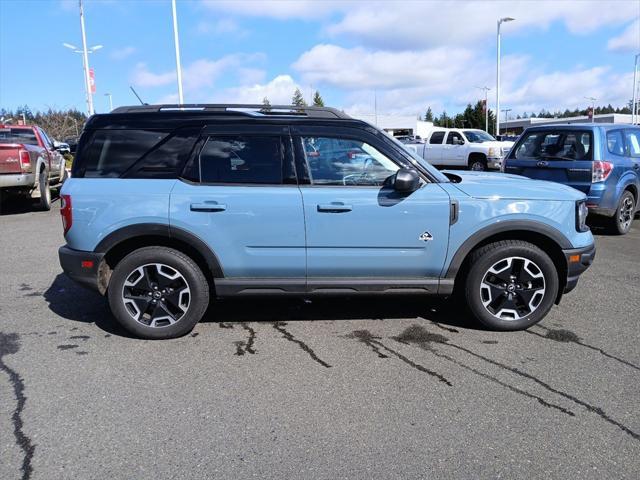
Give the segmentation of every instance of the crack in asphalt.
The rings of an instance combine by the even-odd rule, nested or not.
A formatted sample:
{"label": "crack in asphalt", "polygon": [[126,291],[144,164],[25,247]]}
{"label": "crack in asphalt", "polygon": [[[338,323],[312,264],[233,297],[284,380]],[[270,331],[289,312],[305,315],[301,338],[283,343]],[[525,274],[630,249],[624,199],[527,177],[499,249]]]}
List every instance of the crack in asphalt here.
{"label": "crack in asphalt", "polygon": [[628,361],[608,353],[600,348],[583,342],[579,336],[570,330],[562,329],[553,329],[540,325],[536,325],[540,328],[548,332],[544,335],[527,329],[525,332],[542,338],[564,343],[574,343],[581,346],[598,352],[604,356],[617,361],[632,368],[640,371],[640,367]]}
{"label": "crack in asphalt", "polygon": [[291,342],[295,343],[313,359],[313,360],[326,368],[331,368],[331,365],[319,358],[311,348],[302,341],[296,338],[288,331],[284,327],[288,324],[285,322],[273,322],[272,324],[273,328],[280,332],[285,339]]}
{"label": "crack in asphalt", "polygon": [[442,375],[423,366],[411,360],[405,356],[385,345],[380,340],[381,337],[377,337],[373,335],[367,330],[357,330],[352,332],[347,338],[354,338],[368,346],[380,356],[380,350],[375,347],[380,347],[398,358],[405,363],[411,366],[411,367],[436,378],[449,386],[452,386],[451,382]]}
{"label": "crack in asphalt", "polygon": [[256,350],[253,348],[256,336],[256,331],[245,323],[240,323],[241,327],[249,333],[247,341],[237,341],[233,343],[236,345],[236,351],[235,355],[241,356],[246,354],[244,353],[255,354]]}
{"label": "crack in asphalt", "polygon": [[22,414],[27,398],[24,392],[24,382],[21,376],[4,362],[4,356],[17,353],[20,347],[19,337],[16,333],[8,334],[0,333],[0,370],[7,374],[13,388],[17,403],[11,418],[14,430],[14,434],[18,447],[23,451],[24,455],[23,461],[21,466],[22,480],[30,479],[33,469],[31,464],[35,449],[35,445],[33,445],[30,438],[24,433],[23,429],[24,423],[22,418]]}
{"label": "crack in asphalt", "polygon": [[438,357],[449,361],[484,378],[500,385],[513,392],[535,400],[542,405],[548,408],[552,408],[560,411],[570,416],[576,416],[573,412],[561,406],[551,403],[536,395],[509,384],[493,376],[480,371],[444,353],[435,350],[430,344],[435,343],[446,344],[449,340],[441,335],[431,333],[419,325],[415,325],[408,328],[400,335],[392,338],[400,343],[407,345],[414,345]]}

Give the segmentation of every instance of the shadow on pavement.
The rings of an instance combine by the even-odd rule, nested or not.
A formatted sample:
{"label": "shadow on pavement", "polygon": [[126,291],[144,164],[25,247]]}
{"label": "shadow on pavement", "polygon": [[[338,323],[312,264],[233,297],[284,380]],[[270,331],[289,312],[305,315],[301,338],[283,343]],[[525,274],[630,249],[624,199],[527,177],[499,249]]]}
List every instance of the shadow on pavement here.
{"label": "shadow on pavement", "polygon": [[[368,296],[348,297],[325,297],[308,300],[298,298],[252,297],[218,300],[213,302],[201,322],[244,322],[321,321],[371,319],[375,320],[414,319],[418,317],[451,327],[476,330],[482,328],[465,310],[457,308],[452,302],[415,296],[394,295],[385,297]],[[118,336],[131,337],[116,321],[111,314],[107,299],[97,293],[78,285],[63,274],[59,274],[43,295],[51,311],[57,315],[72,322],[93,323],[105,332]]]}
{"label": "shadow on pavement", "polygon": [[[26,199],[18,197],[7,197],[9,198],[0,197],[0,216],[16,215],[34,212],[38,212],[37,200]],[[59,196],[52,191],[52,208],[55,208],[54,204],[59,200]]]}

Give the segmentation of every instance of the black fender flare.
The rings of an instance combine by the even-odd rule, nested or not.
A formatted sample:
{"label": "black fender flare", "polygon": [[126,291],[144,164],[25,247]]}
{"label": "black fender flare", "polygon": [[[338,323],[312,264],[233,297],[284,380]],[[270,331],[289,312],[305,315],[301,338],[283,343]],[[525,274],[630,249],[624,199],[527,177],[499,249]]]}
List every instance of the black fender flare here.
{"label": "black fender flare", "polygon": [[107,235],[98,243],[94,249],[95,253],[107,254],[111,249],[125,241],[140,237],[154,236],[177,240],[188,245],[199,253],[204,258],[211,273],[214,278],[223,278],[224,276],[220,263],[216,255],[206,243],[200,238],[192,233],[180,228],[166,224],[154,223],[142,223],[129,225],[116,230]]}
{"label": "black fender flare", "polygon": [[556,243],[562,249],[571,249],[573,246],[563,233],[552,227],[539,222],[528,220],[509,220],[498,222],[485,227],[479,230],[469,237],[458,249],[452,259],[443,278],[454,280],[458,272],[469,253],[485,240],[495,235],[511,231],[527,231],[544,236]]}

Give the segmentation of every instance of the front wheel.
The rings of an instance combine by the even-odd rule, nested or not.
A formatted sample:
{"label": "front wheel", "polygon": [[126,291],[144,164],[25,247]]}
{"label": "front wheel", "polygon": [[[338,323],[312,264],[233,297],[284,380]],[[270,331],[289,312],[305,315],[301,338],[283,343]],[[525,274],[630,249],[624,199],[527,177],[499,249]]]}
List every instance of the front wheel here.
{"label": "front wheel", "polygon": [[620,199],[614,216],[608,219],[609,224],[608,226],[610,232],[616,235],[624,235],[629,231],[634,218],[635,208],[635,196],[629,191],[625,191]]}
{"label": "front wheel", "polygon": [[163,247],[146,247],[133,251],[117,264],[111,277],[108,288],[108,298],[112,312],[118,321],[126,330],[139,337],[147,339],[161,339],[172,338],[184,335],[193,329],[203,316],[209,304],[209,288],[208,283],[201,270],[188,256],[174,249]]}
{"label": "front wheel", "polygon": [[469,169],[472,171],[486,171],[487,169],[487,161],[481,158],[477,157],[475,158],[471,158],[469,161]]}
{"label": "front wheel", "polygon": [[470,310],[483,325],[492,329],[505,331],[526,329],[543,319],[552,307],[558,293],[559,285],[558,272],[551,258],[535,245],[519,240],[498,241],[485,246],[472,253],[469,272],[465,285],[465,295]]}

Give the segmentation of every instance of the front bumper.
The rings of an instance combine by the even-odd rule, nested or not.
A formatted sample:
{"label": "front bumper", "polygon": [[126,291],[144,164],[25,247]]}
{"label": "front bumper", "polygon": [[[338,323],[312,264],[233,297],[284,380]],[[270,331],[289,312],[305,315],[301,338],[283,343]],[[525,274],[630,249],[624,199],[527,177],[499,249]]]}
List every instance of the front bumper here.
{"label": "front bumper", "polygon": [[487,159],[487,166],[489,169],[500,170],[502,165],[503,159],[502,157],[498,157],[492,158],[491,157]]}
{"label": "front bumper", "polygon": [[20,187],[27,188],[33,188],[36,182],[35,174],[31,173],[24,174],[0,174],[0,188],[11,188],[15,187],[20,188]]}
{"label": "front bumper", "polygon": [[70,248],[65,245],[59,248],[59,258],[60,264],[65,274],[78,283],[94,290],[99,291],[99,270],[104,254],[98,253],[75,250]]}
{"label": "front bumper", "polygon": [[578,282],[579,276],[583,273],[590,267],[594,260],[596,255],[596,250],[595,243],[589,246],[580,248],[563,250],[567,264],[567,281],[563,293],[568,293],[574,289]]}

